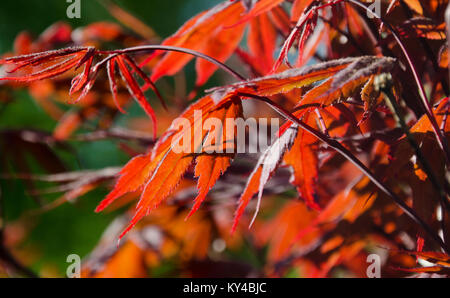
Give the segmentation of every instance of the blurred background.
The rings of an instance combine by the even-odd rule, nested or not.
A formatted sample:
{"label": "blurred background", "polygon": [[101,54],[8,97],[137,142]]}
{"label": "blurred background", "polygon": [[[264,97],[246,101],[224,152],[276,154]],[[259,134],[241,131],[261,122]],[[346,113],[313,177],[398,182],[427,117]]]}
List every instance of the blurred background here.
{"label": "blurred background", "polygon": [[[35,196],[30,196],[27,182],[14,179],[0,179],[3,219],[9,224],[7,240],[11,246],[20,243],[19,248],[15,253],[18,259],[30,264],[30,268],[44,276],[63,276],[67,266],[66,259],[69,254],[78,254],[83,258],[92,250],[99,240],[102,233],[117,213],[103,214],[94,214],[95,207],[108,191],[106,188],[97,189],[84,196],[75,203],[64,204],[48,212],[36,213],[39,203]],[[14,1],[0,1],[0,54],[13,51],[13,44],[17,35],[24,30],[36,37],[52,24],[60,21],[68,23],[74,28],[100,21],[117,22],[99,1],[81,1],[81,19],[70,19],[66,17],[67,2],[62,0],[16,0]],[[175,32],[186,20],[200,11],[210,7],[219,2],[218,0],[193,0],[145,1],[123,0],[115,2],[137,17],[156,31],[159,36],[164,38]],[[51,133],[57,124],[31,97],[26,90],[14,90],[14,100],[0,108],[0,130],[5,134],[19,130],[30,129]],[[57,155],[71,171],[101,168],[115,166],[120,167],[129,160],[129,156],[123,153],[113,141],[97,141],[99,142],[73,143],[69,151],[63,148],[56,148]],[[10,138],[4,138],[0,147],[0,158],[3,154],[3,169],[7,168],[18,173],[16,166],[10,157],[5,155],[7,148],[12,146]],[[31,173],[40,174],[45,172],[35,159],[38,154],[26,160]],[[141,109],[134,104],[126,117],[143,116]],[[39,196],[39,200],[50,202],[58,196],[52,194]],[[33,187],[40,188],[37,181]],[[187,71],[193,71],[192,64]]]}

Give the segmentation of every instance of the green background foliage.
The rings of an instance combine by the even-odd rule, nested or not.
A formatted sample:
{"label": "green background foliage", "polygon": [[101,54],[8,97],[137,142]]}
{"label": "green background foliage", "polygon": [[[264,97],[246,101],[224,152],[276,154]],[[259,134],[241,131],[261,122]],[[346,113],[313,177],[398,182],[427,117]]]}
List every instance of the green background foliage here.
{"label": "green background foliage", "polygon": [[[68,203],[49,212],[37,215],[31,211],[38,209],[38,204],[26,193],[24,182],[0,179],[1,194],[3,199],[3,206],[6,222],[11,223],[25,217],[33,228],[33,232],[22,246],[35,249],[40,254],[31,268],[39,272],[44,264],[51,264],[63,275],[67,266],[66,257],[70,254],[78,254],[82,257],[86,256],[95,246],[104,230],[117,213],[107,214],[95,214],[93,211],[96,205],[107,193],[107,189],[96,190],[83,197],[74,204]],[[82,0],[81,19],[69,19],[65,16],[68,3],[63,0],[15,0],[13,1],[0,1],[0,52],[4,53],[12,49],[13,42],[18,33],[25,30],[37,36],[55,22],[64,21],[75,27],[83,26],[98,21],[115,21],[98,1]],[[190,17],[220,1],[216,0],[187,0],[145,1],[123,0],[115,2],[139,18],[151,27],[162,37],[166,37],[173,33]],[[0,130],[13,129],[37,129],[51,132],[57,124],[33,100],[26,91],[17,91],[15,95],[14,101],[0,111]],[[103,141],[94,143],[72,144],[76,154],[70,154],[61,150],[57,152],[64,161],[69,170],[96,169],[112,166],[121,166],[130,158],[118,150],[115,142]],[[56,198],[55,196],[43,196],[44,202],[49,202]],[[37,164],[32,170],[38,174],[44,172]],[[135,107],[128,116],[139,113],[144,114]]]}

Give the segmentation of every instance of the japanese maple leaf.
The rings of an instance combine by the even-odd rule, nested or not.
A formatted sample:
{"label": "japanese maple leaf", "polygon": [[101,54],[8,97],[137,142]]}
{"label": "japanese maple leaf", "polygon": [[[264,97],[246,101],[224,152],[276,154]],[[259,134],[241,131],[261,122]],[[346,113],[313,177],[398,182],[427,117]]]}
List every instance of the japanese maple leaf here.
{"label": "japanese maple leaf", "polygon": [[[175,124],[159,140],[151,154],[136,157],[127,164],[121,172],[119,180],[113,190],[97,208],[96,212],[100,212],[121,196],[131,191],[142,190],[142,195],[137,205],[135,214],[126,230],[122,233],[121,238],[141,219],[171,194],[176,188],[191,164],[196,161],[195,174],[198,178],[198,185],[199,193],[189,216],[193,214],[199,207],[212,187],[229,166],[235,152],[234,147],[235,142],[230,142],[226,139],[228,126],[222,125],[227,128],[217,133],[217,129],[212,126],[205,130],[202,124],[210,118],[221,119],[223,123],[227,118],[233,119],[241,116],[242,112],[241,102],[239,98],[234,96],[225,96],[220,102],[216,103],[211,96],[206,96],[191,106],[182,114],[180,118],[189,120],[189,126],[182,126],[177,128]],[[195,140],[187,145],[186,151],[174,150],[174,146],[186,135],[190,136],[189,140]],[[227,150],[227,146],[233,146],[231,155]],[[201,111],[201,117],[196,116],[197,111]],[[196,135],[200,136],[198,145]],[[216,148],[210,153],[211,146]],[[199,146],[203,147],[200,151]]]}

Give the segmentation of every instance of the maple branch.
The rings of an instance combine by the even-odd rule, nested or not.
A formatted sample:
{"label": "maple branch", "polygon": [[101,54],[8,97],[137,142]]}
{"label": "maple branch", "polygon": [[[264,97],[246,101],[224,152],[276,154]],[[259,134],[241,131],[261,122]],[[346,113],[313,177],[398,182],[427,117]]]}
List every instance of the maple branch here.
{"label": "maple branch", "polygon": [[407,50],[394,27],[378,14],[359,2],[355,0],[345,0],[365,10],[370,13],[381,21],[389,30],[400,47],[408,63],[416,83],[418,87],[420,98],[421,96],[421,102],[427,116],[433,128],[434,133],[437,139],[439,145],[443,151],[446,159],[446,163],[449,168],[450,166],[450,151],[448,147],[448,143],[446,138],[442,133],[436,120],[433,114],[431,105],[429,100],[427,96],[417,70],[413,63]]}
{"label": "maple branch", "polygon": [[174,46],[154,45],[147,45],[141,46],[132,47],[124,49],[108,51],[97,51],[97,53],[102,54],[107,54],[111,55],[100,62],[96,65],[100,66],[107,62],[111,59],[118,55],[130,53],[145,52],[153,52],[158,50],[167,51],[178,52],[188,54],[208,61],[214,64],[228,73],[239,80],[245,80],[245,77],[244,77],[230,67],[221,62],[216,59],[204,54],[197,51],[179,47]]}
{"label": "maple branch", "polygon": [[402,136],[403,132],[400,128],[392,128],[394,129],[389,129],[377,130],[361,134],[354,135],[346,137],[336,137],[335,140],[343,142],[362,142],[374,140],[379,140],[385,143],[391,144],[397,140]]}
{"label": "maple branch", "polygon": [[326,144],[344,157],[353,164],[373,182],[381,191],[394,200],[395,203],[402,209],[405,214],[422,227],[422,228],[446,253],[450,253],[450,248],[446,246],[441,237],[417,214],[415,210],[410,207],[381,181],[356,157],[348,150],[336,140],[328,138],[326,135],[303,122],[296,117],[284,108],[266,97],[245,93],[238,93],[239,96],[250,98],[264,102],[277,112],[288,120],[296,124]]}

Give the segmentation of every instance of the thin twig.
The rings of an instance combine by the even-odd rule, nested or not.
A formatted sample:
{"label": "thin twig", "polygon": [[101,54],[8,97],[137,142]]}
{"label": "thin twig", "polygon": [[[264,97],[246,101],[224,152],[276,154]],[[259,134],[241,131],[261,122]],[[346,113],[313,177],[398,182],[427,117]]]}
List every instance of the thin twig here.
{"label": "thin twig", "polygon": [[140,46],[117,50],[107,51],[97,51],[97,53],[110,55],[95,66],[98,68],[109,61],[109,60],[118,55],[130,53],[134,53],[143,52],[150,53],[158,50],[167,51],[178,52],[188,54],[208,61],[214,64],[225,71],[239,80],[245,80],[245,78],[237,72],[228,66],[221,62],[207,55],[201,53],[197,51],[179,47],[172,46],[154,45],[146,45],[144,46]]}
{"label": "thin twig", "polygon": [[116,139],[142,142],[148,144],[153,144],[157,141],[149,134],[144,132],[129,130],[121,128],[115,128],[108,130],[103,130],[85,134],[80,135],[76,135],[71,138],[71,140],[78,141],[95,141],[107,139]]}

